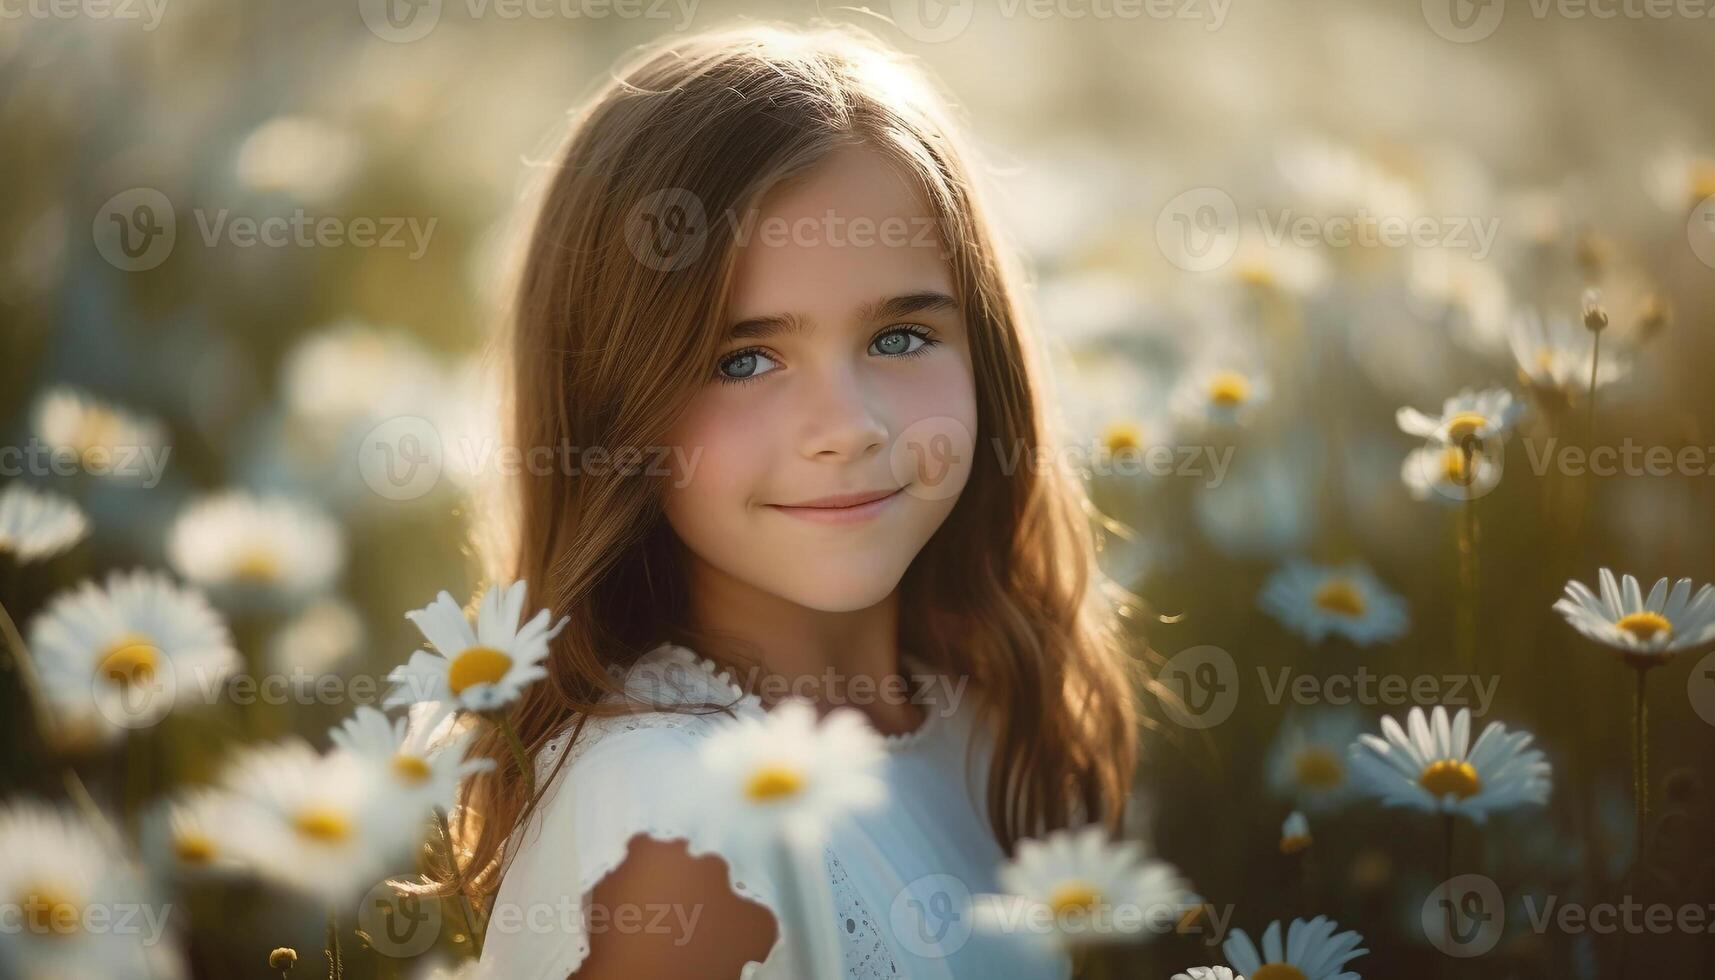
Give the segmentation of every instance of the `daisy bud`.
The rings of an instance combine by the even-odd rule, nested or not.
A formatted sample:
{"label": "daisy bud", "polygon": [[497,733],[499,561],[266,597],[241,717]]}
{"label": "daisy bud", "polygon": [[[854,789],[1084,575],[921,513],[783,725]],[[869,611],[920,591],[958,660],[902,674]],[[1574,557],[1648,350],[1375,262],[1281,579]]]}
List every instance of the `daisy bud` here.
{"label": "daisy bud", "polygon": [[268,962],[270,969],[285,973],[291,970],[296,963],[298,957],[296,951],[289,947],[281,947],[273,950],[269,955]]}
{"label": "daisy bud", "polygon": [[1586,328],[1594,334],[1605,329],[1609,323],[1609,318],[1605,308],[1602,303],[1600,291],[1593,289],[1587,289],[1584,294],[1582,303],[1583,321]]}

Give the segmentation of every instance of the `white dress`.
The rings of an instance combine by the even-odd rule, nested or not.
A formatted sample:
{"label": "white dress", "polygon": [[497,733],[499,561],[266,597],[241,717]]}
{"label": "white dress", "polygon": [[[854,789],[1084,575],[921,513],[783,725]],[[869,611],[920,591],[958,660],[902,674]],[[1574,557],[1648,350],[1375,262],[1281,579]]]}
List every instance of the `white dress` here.
{"label": "white dress", "polygon": [[[1067,957],[1029,938],[972,932],[969,897],[996,890],[996,872],[1005,856],[990,832],[984,801],[990,746],[976,735],[968,690],[950,711],[928,711],[918,731],[886,738],[887,806],[854,815],[835,826],[823,854],[836,912],[836,925],[848,980],[959,978],[963,980],[1060,979],[1071,972]],[[538,781],[547,780],[562,752],[571,752],[529,823],[507,846],[516,851],[495,898],[483,946],[483,974],[515,980],[563,980],[578,968],[589,952],[591,889],[623,862],[630,840],[639,833],[663,840],[685,840],[692,854],[720,853],[727,862],[733,891],[779,914],[776,869],[723,853],[693,820],[672,817],[673,771],[693,759],[698,741],[730,720],[730,715],[652,712],[590,720],[576,745],[566,746],[567,731],[550,742],[536,759]],[[627,688],[656,702],[732,704],[734,714],[759,714],[766,709],[708,661],[681,646],[664,644],[642,657],[625,676]],[[764,961],[746,966],[745,980],[809,980],[793,976],[783,935]]]}

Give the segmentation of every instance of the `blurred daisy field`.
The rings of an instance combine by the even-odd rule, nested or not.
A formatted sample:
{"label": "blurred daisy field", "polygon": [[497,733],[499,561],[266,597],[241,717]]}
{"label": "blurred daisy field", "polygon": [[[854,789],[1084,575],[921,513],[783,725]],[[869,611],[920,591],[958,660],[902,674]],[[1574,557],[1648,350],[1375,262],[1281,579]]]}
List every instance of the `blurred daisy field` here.
{"label": "blurred daisy field", "polygon": [[[1143,600],[1129,627],[1149,669],[1143,761],[1122,839],[1079,827],[1025,843],[970,906],[913,905],[968,929],[1029,930],[1070,952],[1080,975],[1305,980],[1360,977],[1613,978],[1715,975],[1715,386],[1715,140],[1706,103],[1714,8],[1705,3],[1008,0],[845,5],[724,0],[443,0],[437,3],[0,0],[0,642],[0,977],[416,977],[474,969],[484,910],[399,886],[444,857],[458,780],[497,763],[467,750],[531,684],[562,621],[538,604],[540,585],[485,576],[469,544],[481,489],[498,467],[491,351],[525,187],[569,109],[638,43],[746,19],[858,24],[922,61],[954,99],[982,152],[1000,224],[1030,269],[1026,296],[1058,405],[1056,463],[1077,467],[1103,520],[1104,571]],[[782,827],[819,829],[878,798],[874,734],[785,711],[712,744],[698,797],[756,847]],[[838,952],[807,910],[803,963]]]}

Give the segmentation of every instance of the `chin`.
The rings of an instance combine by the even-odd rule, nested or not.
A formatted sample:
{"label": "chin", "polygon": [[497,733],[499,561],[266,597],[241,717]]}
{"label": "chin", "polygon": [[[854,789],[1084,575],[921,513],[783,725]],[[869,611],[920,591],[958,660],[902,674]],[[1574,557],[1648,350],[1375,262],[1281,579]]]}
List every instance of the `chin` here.
{"label": "chin", "polygon": [[[903,576],[905,565],[891,562],[873,564],[845,559],[830,559],[800,568],[782,569],[770,577],[777,579],[766,586],[768,590],[801,606],[824,612],[853,612],[871,607],[887,598],[897,587]],[[829,567],[840,563],[840,568]]]}

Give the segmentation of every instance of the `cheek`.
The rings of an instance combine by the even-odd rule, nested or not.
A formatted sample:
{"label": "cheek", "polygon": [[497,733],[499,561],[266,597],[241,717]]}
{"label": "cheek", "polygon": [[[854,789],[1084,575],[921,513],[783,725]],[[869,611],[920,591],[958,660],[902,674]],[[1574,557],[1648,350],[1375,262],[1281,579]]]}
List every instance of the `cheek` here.
{"label": "cheek", "polygon": [[664,501],[668,516],[674,524],[694,528],[708,527],[722,513],[732,513],[734,507],[744,506],[766,467],[764,446],[753,435],[761,421],[738,400],[721,400],[713,389],[694,400],[669,436],[673,473]]}

